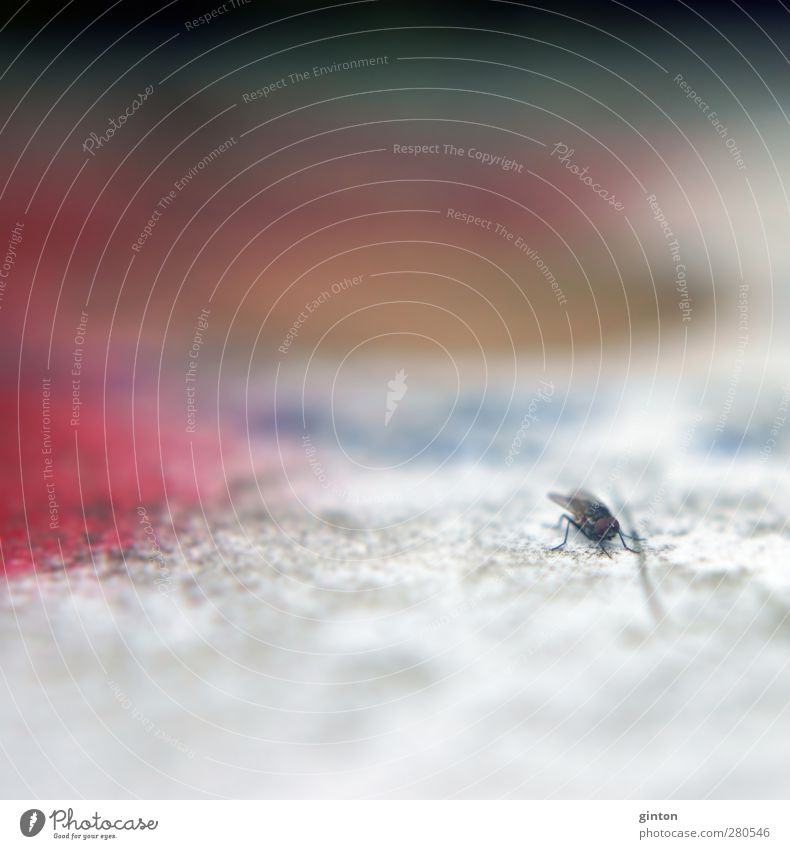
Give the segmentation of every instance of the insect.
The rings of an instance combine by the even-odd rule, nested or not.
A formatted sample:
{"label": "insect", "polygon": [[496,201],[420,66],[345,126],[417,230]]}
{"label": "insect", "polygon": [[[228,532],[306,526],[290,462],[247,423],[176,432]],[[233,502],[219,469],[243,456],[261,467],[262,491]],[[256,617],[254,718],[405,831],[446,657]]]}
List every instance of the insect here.
{"label": "insect", "polygon": [[568,496],[555,493],[547,494],[550,499],[573,515],[564,514],[562,518],[566,520],[565,536],[562,542],[550,550],[558,550],[566,545],[571,524],[592,541],[597,542],[599,548],[611,557],[603,543],[619,535],[624,548],[635,553],[640,553],[626,544],[625,538],[642,542],[641,538],[623,533],[617,520],[606,506],[590,493],[583,490],[578,490]]}

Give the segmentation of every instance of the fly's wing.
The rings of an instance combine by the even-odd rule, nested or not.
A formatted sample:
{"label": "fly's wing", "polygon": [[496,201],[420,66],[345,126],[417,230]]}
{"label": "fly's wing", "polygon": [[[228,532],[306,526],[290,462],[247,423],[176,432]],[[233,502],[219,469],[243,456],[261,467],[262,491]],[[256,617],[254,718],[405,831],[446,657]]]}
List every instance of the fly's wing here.
{"label": "fly's wing", "polygon": [[577,517],[583,517],[597,510],[603,506],[599,500],[592,494],[584,490],[576,490],[575,492],[568,495],[553,493],[548,494],[549,498],[564,509],[571,511]]}

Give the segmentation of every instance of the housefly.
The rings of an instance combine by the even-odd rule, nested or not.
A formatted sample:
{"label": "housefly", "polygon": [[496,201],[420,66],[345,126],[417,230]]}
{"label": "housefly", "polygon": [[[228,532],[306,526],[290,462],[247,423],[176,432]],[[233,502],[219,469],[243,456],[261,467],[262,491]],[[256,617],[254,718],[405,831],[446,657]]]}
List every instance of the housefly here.
{"label": "housefly", "polygon": [[640,538],[623,533],[617,520],[608,508],[593,495],[583,490],[578,490],[568,496],[550,492],[547,497],[573,515],[564,514],[561,520],[566,519],[565,537],[562,542],[550,550],[562,549],[567,543],[570,525],[572,525],[593,542],[597,542],[602,551],[611,556],[609,552],[604,546],[605,542],[619,536],[624,548],[635,553],[640,553],[626,544],[625,538],[640,541]]}

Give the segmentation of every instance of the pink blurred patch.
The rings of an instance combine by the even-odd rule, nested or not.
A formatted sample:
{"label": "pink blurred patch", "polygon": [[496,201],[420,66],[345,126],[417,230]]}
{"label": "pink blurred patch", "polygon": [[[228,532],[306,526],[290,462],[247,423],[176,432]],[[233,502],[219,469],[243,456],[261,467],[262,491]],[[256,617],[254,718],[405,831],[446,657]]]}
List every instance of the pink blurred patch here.
{"label": "pink blurred patch", "polygon": [[0,396],[0,408],[9,436],[0,445],[0,460],[5,473],[0,481],[0,534],[3,569],[9,576],[31,568],[44,570],[90,560],[91,551],[120,552],[143,542],[139,507],[154,521],[178,524],[188,514],[228,497],[222,461],[229,475],[250,474],[244,467],[246,444],[241,435],[228,436],[223,432],[222,457],[218,429],[202,423],[197,433],[186,433],[182,398],[162,403],[158,426],[155,397],[135,397],[133,420],[131,391],[108,389],[105,414],[100,383],[83,381],[81,393],[84,404],[76,427],[72,422],[71,381],[53,373],[48,400],[42,380],[25,382],[21,398],[9,386]]}

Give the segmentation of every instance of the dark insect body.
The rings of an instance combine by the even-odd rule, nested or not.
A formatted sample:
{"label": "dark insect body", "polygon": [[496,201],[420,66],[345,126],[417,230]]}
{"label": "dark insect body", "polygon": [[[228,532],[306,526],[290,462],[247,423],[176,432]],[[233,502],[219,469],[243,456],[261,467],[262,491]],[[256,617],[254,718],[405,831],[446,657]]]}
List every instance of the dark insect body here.
{"label": "dark insect body", "polygon": [[611,556],[604,543],[619,535],[624,548],[635,553],[640,553],[626,544],[625,538],[640,541],[640,538],[623,533],[617,520],[603,503],[590,493],[583,490],[579,490],[569,495],[549,493],[547,497],[573,515],[565,514],[560,521],[566,520],[565,536],[562,542],[550,550],[558,550],[566,545],[571,524],[591,541],[598,543],[598,547],[609,556]]}

